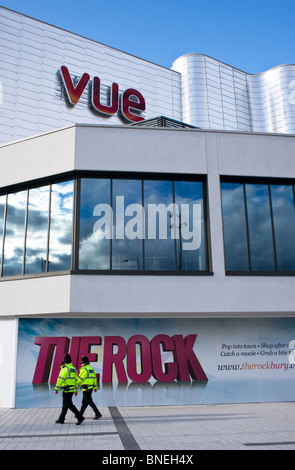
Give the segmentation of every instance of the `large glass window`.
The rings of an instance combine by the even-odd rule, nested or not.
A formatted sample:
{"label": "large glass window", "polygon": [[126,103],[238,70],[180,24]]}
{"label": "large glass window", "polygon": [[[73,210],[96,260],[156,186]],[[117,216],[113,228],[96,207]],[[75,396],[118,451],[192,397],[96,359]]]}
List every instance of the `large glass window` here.
{"label": "large glass window", "polygon": [[204,183],[200,181],[165,179],[161,179],[155,176],[154,178],[130,177],[77,177],[74,185],[74,180],[48,183],[35,187],[30,187],[0,196],[0,277],[43,274],[63,271],[114,272],[142,273],[167,272],[208,273],[206,222],[206,205],[204,199]]}
{"label": "large glass window", "polygon": [[180,212],[176,215],[175,226],[179,236],[176,243],[177,253],[177,266],[179,270],[184,271],[198,270],[202,271],[207,269],[206,240],[204,215],[203,184],[200,182],[189,182],[175,181],[175,202]]}
{"label": "large glass window", "polygon": [[71,269],[73,212],[73,180],[11,193],[6,196],[0,196],[0,255],[1,277],[29,274],[37,274]]}
{"label": "large glass window", "polygon": [[108,179],[92,178],[82,178],[80,192],[79,270],[144,271],[148,272],[159,271],[208,271],[205,214],[202,182],[165,180],[155,179],[126,179],[112,178]]}
{"label": "large glass window", "polygon": [[226,271],[231,272],[286,272],[295,271],[295,213],[294,186],[290,184],[243,183],[221,182],[225,258]]}

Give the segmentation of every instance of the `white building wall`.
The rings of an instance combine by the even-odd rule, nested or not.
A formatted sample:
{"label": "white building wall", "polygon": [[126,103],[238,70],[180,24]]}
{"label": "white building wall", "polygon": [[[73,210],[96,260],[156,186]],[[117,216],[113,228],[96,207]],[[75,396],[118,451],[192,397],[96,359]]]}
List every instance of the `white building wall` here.
{"label": "white building wall", "polygon": [[[225,270],[220,188],[220,176],[225,175],[285,178],[295,178],[294,136],[176,129],[147,128],[143,127],[78,125],[41,136],[1,146],[0,157],[5,173],[0,178],[0,186],[14,184],[28,180],[30,175],[35,179],[67,171],[79,170],[163,173],[207,175],[209,211],[209,235],[213,275],[183,276],[173,276],[65,275],[41,277],[37,279],[3,280],[0,284],[0,316],[61,315],[74,315],[138,317],[142,316],[187,317],[294,316],[294,276],[225,276]],[[22,155],[22,164],[16,172],[16,164],[18,155]]]}
{"label": "white building wall", "polygon": [[127,124],[118,114],[108,118],[95,111],[89,104],[90,82],[75,107],[68,104],[59,70],[62,65],[66,65],[72,77],[81,77],[86,71],[90,76],[91,81],[95,75],[101,79],[102,91],[101,95],[106,105],[106,95],[113,82],[118,83],[121,94],[126,88],[134,88],[142,94],[146,103],[146,111],[141,115],[148,119],[162,114],[181,121],[181,86],[179,73],[151,63],[115,49],[4,8],[0,6],[0,48],[1,60],[0,81],[2,88],[2,104],[0,104],[0,143],[8,142],[76,123],[90,123]]}
{"label": "white building wall", "polygon": [[294,276],[226,276],[225,272],[220,189],[220,175],[228,175],[295,178],[294,149],[294,136],[176,129],[156,129],[140,127],[79,125],[51,132],[44,135],[1,146],[0,159],[5,172],[0,175],[0,186],[20,183],[33,178],[37,179],[67,171],[77,170],[154,172],[203,174],[207,176],[209,211],[209,236],[212,261],[212,274],[201,274],[193,276],[156,275],[86,275],[64,273],[14,279],[2,279],[0,283],[0,375],[6,379],[0,393],[0,407],[15,407],[16,365],[18,338],[18,318],[69,318],[73,321],[84,318],[132,318],[200,319],[249,318],[279,318],[294,317]]}

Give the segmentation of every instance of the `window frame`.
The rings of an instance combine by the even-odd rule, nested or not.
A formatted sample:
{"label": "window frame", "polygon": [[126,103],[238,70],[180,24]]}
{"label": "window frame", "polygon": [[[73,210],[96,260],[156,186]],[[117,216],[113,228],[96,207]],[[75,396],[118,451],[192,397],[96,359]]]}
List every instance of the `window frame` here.
{"label": "window frame", "polygon": [[[213,275],[212,268],[211,243],[209,221],[209,207],[208,194],[207,175],[201,174],[187,174],[128,172],[115,172],[89,171],[78,170],[51,176],[9,186],[0,189],[0,195],[5,196],[5,204],[3,220],[3,236],[0,248],[1,253],[0,264],[0,282],[18,279],[33,278],[70,274],[79,275],[118,275],[139,276],[143,275],[176,276],[200,276]],[[202,188],[204,229],[206,244],[205,252],[206,260],[206,270],[181,271],[177,269],[173,270],[134,270],[112,269],[112,245],[110,252],[110,269],[106,270],[99,270],[79,269],[79,247],[80,213],[81,178],[101,178],[135,180],[140,180],[142,189],[144,180],[172,181],[174,188],[174,181],[202,182]],[[73,180],[72,234],[71,255],[71,266],[69,270],[59,271],[50,271],[48,268],[48,255],[46,262],[46,272],[25,274],[25,267],[26,240],[27,228],[28,196],[29,190],[48,185],[51,193],[52,185]],[[26,221],[24,235],[24,244],[23,267],[22,274],[10,276],[3,276],[3,251],[5,240],[5,234],[7,214],[7,195],[11,193],[18,192],[23,190],[27,191],[27,202]],[[50,210],[51,194],[49,200],[48,230],[50,230]],[[142,240],[143,248],[143,258],[144,256],[144,240]],[[47,256],[48,254],[49,245],[47,242]],[[47,232],[48,243],[49,242],[48,231]]]}
{"label": "window frame", "polygon": [[[235,276],[269,276],[267,277],[276,276],[295,276],[295,270],[278,270],[277,250],[275,235],[275,229],[271,190],[271,185],[281,185],[292,186],[294,209],[295,211],[295,180],[288,178],[245,177],[225,176],[220,176],[220,193],[222,217],[222,229],[224,256],[224,266],[226,275]],[[250,244],[249,222],[248,220],[247,205],[246,186],[247,184],[266,185],[268,186],[268,193],[269,201],[272,242],[275,269],[273,271],[263,270],[259,270],[253,271],[252,268]],[[246,232],[249,270],[230,270],[226,269],[225,238],[222,201],[222,189],[221,187],[222,183],[241,184],[243,187],[244,212],[246,221]]]}
{"label": "window frame", "polygon": [[[88,171],[79,171],[76,175],[77,182],[76,201],[77,211],[75,212],[76,216],[74,232],[75,232],[75,238],[73,247],[72,262],[72,274],[110,275],[149,276],[147,275],[180,276],[200,276],[213,275],[212,269],[210,244],[209,215],[207,180],[207,175],[202,175],[196,174],[192,175],[176,173],[154,173],[132,172],[110,172]],[[145,269],[145,253],[144,240],[142,240],[143,246],[143,269],[139,270],[124,270],[113,269],[112,264],[112,239],[110,239],[110,270],[95,269],[91,270],[83,269],[79,269],[79,217],[76,215],[80,214],[81,184],[81,178],[108,178],[111,180],[119,179],[134,180],[141,180],[141,186],[143,190],[143,184],[144,180],[172,181],[174,188],[174,181],[201,182],[203,191],[202,191],[204,219],[204,228],[206,243],[206,248],[205,253],[207,266],[206,270],[199,271],[195,270],[186,271],[174,270],[149,270]],[[112,188],[113,186],[111,182],[111,202],[112,200]],[[142,190],[142,203],[145,195]]]}

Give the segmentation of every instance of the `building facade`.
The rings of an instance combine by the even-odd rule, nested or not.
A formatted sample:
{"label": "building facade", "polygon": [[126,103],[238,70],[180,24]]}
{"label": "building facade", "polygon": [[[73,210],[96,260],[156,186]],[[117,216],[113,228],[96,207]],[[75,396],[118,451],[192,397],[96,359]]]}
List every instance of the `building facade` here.
{"label": "building facade", "polygon": [[87,354],[100,379],[99,405],[143,405],[293,400],[295,320],[294,299],[295,251],[295,129],[294,65],[281,66],[257,75],[250,75],[202,55],[190,54],[177,59],[170,70],[1,7],[1,55],[2,61],[0,121],[1,138],[0,211],[0,370],[6,385],[0,392],[0,406],[16,407],[59,406],[52,390],[64,355],[68,351],[77,367],[81,356]]}

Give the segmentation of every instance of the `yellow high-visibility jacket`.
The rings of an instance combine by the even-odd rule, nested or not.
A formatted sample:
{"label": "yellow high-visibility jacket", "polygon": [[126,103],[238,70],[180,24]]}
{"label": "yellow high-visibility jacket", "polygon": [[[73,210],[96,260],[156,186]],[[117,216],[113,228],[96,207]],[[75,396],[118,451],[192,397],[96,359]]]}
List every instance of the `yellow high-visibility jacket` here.
{"label": "yellow high-visibility jacket", "polygon": [[59,391],[61,389],[65,392],[72,392],[77,393],[78,391],[77,376],[77,372],[75,367],[70,363],[62,366],[58,379],[56,384],[55,391]]}
{"label": "yellow high-visibility jacket", "polygon": [[79,372],[78,379],[78,385],[81,386],[81,390],[92,389],[97,390],[97,381],[96,374],[93,368],[88,364],[89,365],[83,366],[81,367]]}

